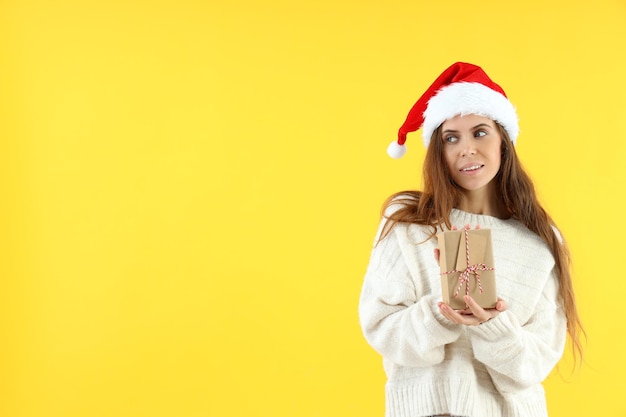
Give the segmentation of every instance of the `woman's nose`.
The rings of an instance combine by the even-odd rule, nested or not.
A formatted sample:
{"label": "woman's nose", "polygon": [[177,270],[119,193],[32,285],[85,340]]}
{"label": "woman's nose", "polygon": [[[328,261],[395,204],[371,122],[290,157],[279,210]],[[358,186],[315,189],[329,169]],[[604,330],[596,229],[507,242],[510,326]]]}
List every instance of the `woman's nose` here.
{"label": "woman's nose", "polygon": [[476,153],[476,149],[472,140],[467,138],[462,140],[461,147],[461,156],[466,156],[473,155]]}

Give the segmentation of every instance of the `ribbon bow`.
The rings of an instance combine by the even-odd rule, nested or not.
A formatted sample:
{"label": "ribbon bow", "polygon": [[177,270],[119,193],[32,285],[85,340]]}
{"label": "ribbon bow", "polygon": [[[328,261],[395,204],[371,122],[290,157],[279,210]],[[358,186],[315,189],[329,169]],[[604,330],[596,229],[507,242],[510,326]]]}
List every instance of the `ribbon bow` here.
{"label": "ribbon bow", "polygon": [[480,293],[484,293],[481,284],[479,271],[494,270],[492,267],[488,267],[483,263],[479,263],[470,265],[469,231],[466,227],[464,230],[465,237],[466,257],[466,269],[461,271],[456,269],[441,273],[446,275],[459,272],[461,273],[459,277],[459,284],[453,296],[455,299],[464,284],[465,284],[465,294],[469,295],[469,280],[470,275],[474,275],[476,279]]}

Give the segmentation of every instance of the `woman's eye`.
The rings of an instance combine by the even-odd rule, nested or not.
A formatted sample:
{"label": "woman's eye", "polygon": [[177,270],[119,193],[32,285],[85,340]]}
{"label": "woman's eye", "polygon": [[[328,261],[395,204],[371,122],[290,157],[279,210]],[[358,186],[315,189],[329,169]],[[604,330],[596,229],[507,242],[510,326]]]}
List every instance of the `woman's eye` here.
{"label": "woman's eye", "polygon": [[474,137],[482,137],[487,135],[487,132],[483,130],[479,130],[477,131],[476,131],[474,135],[476,136]]}
{"label": "woman's eye", "polygon": [[448,136],[444,138],[447,143],[456,143],[458,140],[458,138],[454,136]]}

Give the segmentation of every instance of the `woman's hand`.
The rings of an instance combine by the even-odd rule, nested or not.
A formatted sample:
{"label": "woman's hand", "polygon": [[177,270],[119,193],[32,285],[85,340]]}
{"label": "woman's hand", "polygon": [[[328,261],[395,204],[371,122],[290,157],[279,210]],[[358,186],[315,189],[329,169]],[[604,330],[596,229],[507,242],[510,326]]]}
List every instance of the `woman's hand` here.
{"label": "woman's hand", "polygon": [[470,295],[465,295],[464,299],[468,308],[461,310],[453,310],[449,305],[442,302],[437,303],[442,314],[449,320],[455,323],[470,326],[475,326],[486,322],[495,317],[502,312],[506,310],[507,304],[503,299],[498,298],[495,308],[488,309],[484,309],[478,305],[474,299]]}

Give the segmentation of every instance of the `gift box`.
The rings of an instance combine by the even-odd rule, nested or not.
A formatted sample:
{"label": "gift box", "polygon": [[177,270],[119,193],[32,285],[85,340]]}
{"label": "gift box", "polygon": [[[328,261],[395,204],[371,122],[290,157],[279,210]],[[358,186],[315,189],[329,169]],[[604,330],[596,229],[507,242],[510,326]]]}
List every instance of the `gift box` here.
{"label": "gift box", "polygon": [[466,309],[466,304],[462,296],[469,295],[483,308],[495,308],[497,300],[496,290],[495,273],[491,235],[491,229],[460,230],[443,232],[437,235],[440,254],[439,258],[443,301],[454,309]]}

